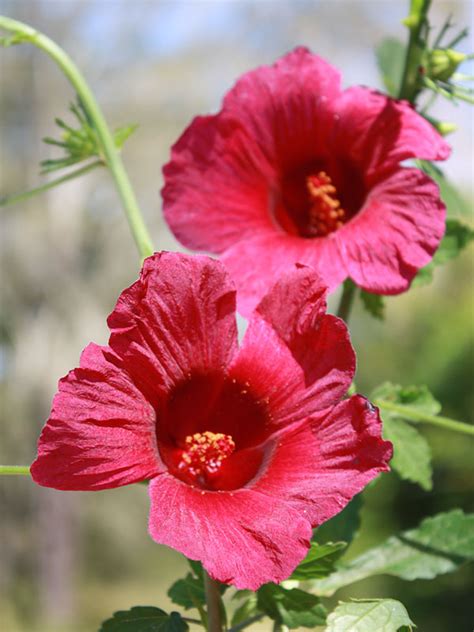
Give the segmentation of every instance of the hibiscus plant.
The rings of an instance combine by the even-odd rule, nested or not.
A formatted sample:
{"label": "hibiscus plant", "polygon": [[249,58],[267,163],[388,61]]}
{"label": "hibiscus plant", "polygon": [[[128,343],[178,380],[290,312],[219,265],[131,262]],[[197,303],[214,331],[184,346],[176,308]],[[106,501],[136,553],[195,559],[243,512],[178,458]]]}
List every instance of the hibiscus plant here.
{"label": "hibiscus plant", "polygon": [[[225,96],[219,113],[196,117],[171,148],[170,161],[164,166],[163,213],[172,232],[185,247],[214,255],[155,252],[120,156],[120,148],[135,128],[129,125],[111,132],[96,100],[75,64],[57,44],[28,25],[0,16],[3,46],[30,43],[43,50],[58,64],[78,94],[71,108],[77,127],[57,121],[62,137],[45,141],[60,147],[65,155],[43,163],[43,172],[74,168],[30,192],[1,198],[1,205],[13,204],[105,165],[113,177],[142,262],[139,279],[121,293],[107,321],[110,332],[108,345],[87,345],[78,366],[61,379],[32,466],[0,466],[0,473],[30,475],[37,484],[61,490],[94,491],[147,482],[150,496],[149,533],[155,541],[178,550],[189,559],[189,573],[170,587],[169,596],[180,610],[169,613],[154,605],[141,605],[117,612],[99,626],[102,632],[186,632],[191,624],[216,632],[237,632],[267,617],[277,631],[305,626],[337,632],[394,632],[415,626],[403,604],[394,599],[379,597],[335,603],[327,600],[338,590],[364,578],[387,573],[403,579],[431,578],[454,570],[474,556],[474,517],[454,508],[425,520],[347,562],[344,556],[359,527],[360,493],[388,469],[428,490],[432,487],[429,446],[413,424],[425,423],[472,438],[474,426],[439,415],[440,406],[425,387],[382,384],[366,399],[353,385],[356,361],[348,330],[349,315],[358,295],[371,317],[383,318],[384,296],[399,294],[431,279],[433,267],[453,258],[474,236],[472,228],[446,215],[449,185],[436,162],[449,158],[451,124],[433,119],[428,108],[435,97],[473,101],[471,92],[459,83],[458,66],[468,57],[454,49],[461,36],[449,39],[449,20],[434,37],[429,21],[430,0],[410,0],[407,45],[388,39],[379,49],[378,58],[387,94],[359,86],[341,89],[339,70],[306,48],[298,47],[275,62],[244,74]],[[326,296],[342,286],[338,314],[327,313]],[[248,320],[242,342],[237,341],[237,311]],[[405,61],[397,70],[395,57]]]}

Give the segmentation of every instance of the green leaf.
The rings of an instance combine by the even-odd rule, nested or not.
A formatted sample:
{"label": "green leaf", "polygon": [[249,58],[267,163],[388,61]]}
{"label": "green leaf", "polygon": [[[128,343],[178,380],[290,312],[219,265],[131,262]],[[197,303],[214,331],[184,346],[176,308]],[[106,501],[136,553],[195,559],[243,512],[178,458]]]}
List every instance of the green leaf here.
{"label": "green leaf", "polygon": [[[386,382],[379,386],[371,393],[370,398],[372,401],[381,400],[407,406],[411,408],[427,414],[434,415],[438,414],[441,410],[441,405],[433,396],[425,385],[408,386],[404,387],[390,382]],[[403,418],[403,416],[397,413],[390,413],[393,417]]]}
{"label": "green leaf", "polygon": [[363,503],[361,493],[353,498],[341,512],[317,528],[314,536],[314,540],[320,543],[343,541],[349,544],[355,537],[360,527],[360,511]]}
{"label": "green leaf", "polygon": [[419,484],[424,490],[428,491],[432,489],[432,478],[431,451],[428,443],[424,437],[412,426],[400,419],[395,418],[387,411],[381,410],[383,422],[383,437],[392,442],[394,451],[392,460],[390,464],[392,469],[396,471],[401,478]]}
{"label": "green leaf", "polygon": [[188,573],[185,578],[177,580],[169,589],[167,594],[174,603],[186,609],[197,608],[197,607],[205,604],[205,592],[202,580],[195,577],[190,573]]}
{"label": "green leaf", "polygon": [[136,606],[127,611],[121,611],[115,612],[112,618],[103,622],[99,632],[186,632],[189,628],[188,624],[184,621],[179,613],[175,612],[168,614],[159,608],[148,606]]}
{"label": "green leaf", "polygon": [[119,128],[114,131],[114,140],[116,147],[121,148],[125,142],[138,127],[138,124],[128,124],[130,125],[123,126]]}
{"label": "green leaf", "polygon": [[401,602],[391,599],[382,599],[378,600],[353,600],[349,602],[340,602],[334,611],[328,616],[326,632],[396,632],[405,626],[407,630],[412,630],[413,623],[410,618],[406,609]]}
{"label": "green leaf", "polygon": [[392,38],[386,38],[376,47],[376,56],[379,69],[381,73],[383,82],[389,94],[394,97],[398,96],[399,89],[401,81],[405,56],[405,46],[398,39]]}
{"label": "green leaf", "polygon": [[318,595],[331,595],[340,588],[369,577],[384,574],[395,576],[406,580],[429,579],[456,570],[462,564],[474,558],[474,514],[464,514],[460,508],[425,519],[417,528],[391,537],[380,545],[367,551],[347,564],[340,566],[338,570],[327,578],[311,582]]}
{"label": "green leaf", "polygon": [[286,589],[281,586],[274,584],[266,584],[259,589],[257,593],[257,608],[279,624],[285,625],[291,629],[299,627],[303,627],[312,628],[319,625],[324,625],[326,618],[326,611],[316,596],[299,589]]}
{"label": "green leaf", "polygon": [[304,580],[315,579],[327,576],[334,570],[334,564],[337,558],[340,557],[342,551],[347,545],[343,541],[334,543],[330,542],[326,544],[319,544],[312,541],[310,551],[306,557],[299,565],[292,574],[289,579],[296,580]]}
{"label": "green leaf", "polygon": [[360,293],[360,297],[363,305],[366,311],[370,313],[373,317],[379,320],[384,320],[385,316],[385,304],[384,297],[380,295],[367,292],[362,290]]}
{"label": "green leaf", "polygon": [[231,621],[231,625],[232,627],[239,624],[249,618],[257,614],[258,610],[257,601],[257,597],[253,592],[234,612]]}
{"label": "green leaf", "polygon": [[460,253],[474,238],[474,230],[465,224],[455,219],[448,219],[446,223],[446,231],[438,249],[435,254],[431,263],[430,263],[419,271],[412,284],[414,287],[427,284],[433,280],[433,273],[436,267],[444,264],[457,257]]}

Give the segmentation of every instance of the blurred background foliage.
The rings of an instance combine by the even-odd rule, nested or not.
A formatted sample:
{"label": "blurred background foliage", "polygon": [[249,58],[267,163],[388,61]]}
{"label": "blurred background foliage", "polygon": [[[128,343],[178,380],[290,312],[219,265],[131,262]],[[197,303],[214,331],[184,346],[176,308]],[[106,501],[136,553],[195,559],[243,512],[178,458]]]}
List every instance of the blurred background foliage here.
{"label": "blurred background foliage", "polygon": [[[381,87],[373,50],[385,36],[406,37],[401,22],[409,4],[403,0],[222,1],[2,0],[0,13],[30,23],[62,45],[85,73],[112,127],[137,122],[140,128],[125,145],[124,158],[157,249],[179,249],[163,222],[160,209],[161,166],[168,160],[170,146],[195,114],[216,110],[223,95],[242,71],[270,62],[297,44],[305,44],[343,70],[345,85],[357,83]],[[107,342],[105,319],[121,290],[135,280],[140,264],[109,175],[102,169],[26,202],[0,209],[1,312],[0,317],[0,463],[29,463],[34,459],[36,439],[47,416],[58,378],[77,364],[81,349],[90,341]],[[27,478],[0,479],[1,523],[0,552],[0,629],[5,632],[91,632],[113,611],[139,604],[171,607],[165,590],[187,567],[181,555],[153,543],[146,532],[148,501],[145,485],[104,492],[67,494],[37,487]],[[473,246],[435,274],[435,283],[387,300],[386,323],[375,321],[358,306],[351,319],[352,338],[358,353],[357,386],[365,394],[384,379],[403,384],[426,383],[443,405],[443,414],[473,422]],[[68,118],[67,107],[75,97],[60,72],[42,52],[24,44],[0,51],[0,123],[1,195],[24,191],[43,182],[38,162],[58,156],[57,148],[41,144],[41,137],[54,135],[54,117]],[[362,529],[350,552],[354,555],[399,529],[415,526],[422,517],[457,506],[473,511],[473,443],[466,437],[426,426],[421,429],[434,451],[434,491],[427,492],[388,473],[365,493]],[[388,577],[364,581],[335,596],[395,597],[402,601],[422,632],[471,631],[473,575],[467,567],[456,574],[410,583]],[[455,121],[461,129],[450,138],[455,152],[446,169],[472,208],[472,112],[463,104],[456,108],[444,102],[435,113],[442,119]],[[432,21],[440,26],[449,12],[460,27],[472,22],[473,2],[434,1]],[[472,50],[472,40],[461,47]]]}

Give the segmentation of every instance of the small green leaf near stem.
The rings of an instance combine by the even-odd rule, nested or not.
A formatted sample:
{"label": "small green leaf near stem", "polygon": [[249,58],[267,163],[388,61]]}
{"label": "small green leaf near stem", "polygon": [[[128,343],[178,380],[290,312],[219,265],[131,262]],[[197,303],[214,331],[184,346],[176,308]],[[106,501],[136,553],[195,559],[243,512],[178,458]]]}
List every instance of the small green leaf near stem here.
{"label": "small green leaf near stem", "polygon": [[58,185],[81,176],[104,164],[101,160],[97,160],[81,168],[71,172],[59,178],[50,181],[44,184],[25,192],[8,196],[0,197],[0,206],[5,206],[26,200],[38,194],[53,188]]}
{"label": "small green leaf near stem", "polygon": [[347,323],[351,312],[357,289],[356,285],[348,278],[343,285],[343,289],[339,305],[337,312],[337,316],[343,320]]}
{"label": "small green leaf near stem", "polygon": [[144,221],[133,190],[119,153],[115,145],[114,139],[98,103],[81,73],[67,53],[52,40],[28,25],[4,16],[0,16],[0,28],[13,33],[22,41],[26,41],[36,46],[45,52],[55,61],[66,76],[76,91],[87,115],[93,124],[102,148],[106,163],[111,171],[129,223],[130,228],[140,254],[143,259],[153,253],[153,245]]}

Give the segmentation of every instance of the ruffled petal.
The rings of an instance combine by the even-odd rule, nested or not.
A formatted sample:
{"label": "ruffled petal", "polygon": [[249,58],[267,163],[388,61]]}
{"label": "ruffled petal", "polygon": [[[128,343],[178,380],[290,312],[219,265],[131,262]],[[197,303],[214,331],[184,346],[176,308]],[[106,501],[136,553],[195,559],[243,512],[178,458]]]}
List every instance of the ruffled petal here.
{"label": "ruffled petal", "polygon": [[307,553],[311,536],[311,528],[309,522],[286,502],[246,489],[230,492],[208,492],[187,485],[165,473],[151,481],[149,488],[151,503],[149,526],[150,534],[155,541],[175,548],[191,559],[201,561],[204,567],[213,578],[223,583],[232,583],[236,588],[255,590],[265,583],[282,581],[287,578]]}
{"label": "ruffled petal", "polygon": [[110,345],[127,364],[127,368],[150,400],[157,404],[161,394],[169,392],[170,388],[186,378],[194,371],[206,374],[216,371],[221,372],[236,352],[237,346],[237,332],[235,314],[235,290],[223,265],[218,261],[205,257],[163,252],[146,259],[139,280],[123,292],[107,322],[111,330]]}
{"label": "ruffled petal", "polygon": [[345,226],[336,233],[340,251],[350,276],[362,289],[372,292],[383,294],[396,294],[406,290],[419,269],[430,262],[445,231],[445,207],[440,199],[438,186],[425,174],[417,169],[399,168],[375,187],[371,191],[361,212]]}
{"label": "ruffled petal", "polygon": [[59,390],[54,399],[50,417],[40,436],[37,457],[31,468],[32,477],[38,484],[63,490],[96,490],[120,486],[151,478],[164,468],[158,455],[155,430],[155,411],[132,381],[119,358],[108,348],[91,344],[84,351],[81,357],[80,367],[72,371],[59,382]]}
{"label": "ruffled petal", "polygon": [[223,253],[222,258],[237,286],[237,295],[238,311],[245,316],[249,316],[263,297],[280,277],[297,263],[310,266],[316,270],[330,290],[334,289],[349,275],[339,252],[337,241],[331,235],[326,238],[305,239],[281,233],[276,232],[272,234],[262,235],[240,241]]}
{"label": "ruffled petal", "polygon": [[363,397],[355,396],[341,402],[327,414],[309,423],[303,423],[287,432],[280,435],[277,446],[265,473],[252,484],[252,489],[286,501],[308,518],[313,526],[317,526],[342,510],[352,497],[359,492],[382,471],[388,470],[388,463],[392,455],[392,445],[381,438],[381,423],[378,410]]}
{"label": "ruffled petal", "polygon": [[378,92],[357,85],[344,91],[334,106],[336,119],[333,128],[333,140],[335,153],[344,156],[359,166],[363,174],[366,185],[370,187],[377,179],[406,159],[415,158],[430,160],[444,160],[449,157],[450,147],[434,127],[415,111],[408,102],[394,100]]}
{"label": "ruffled petal", "polygon": [[162,191],[165,217],[173,233],[187,247],[220,253],[237,241],[262,233],[275,232],[273,210],[279,203],[281,178],[285,172],[313,160],[328,151],[325,140],[331,118],[329,105],[339,94],[340,75],[336,69],[304,48],[297,48],[270,66],[263,66],[243,75],[226,96],[220,114],[196,118],[172,148],[171,160],[164,168],[165,185]]}

